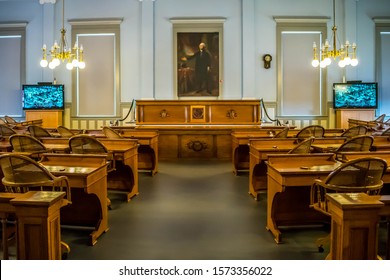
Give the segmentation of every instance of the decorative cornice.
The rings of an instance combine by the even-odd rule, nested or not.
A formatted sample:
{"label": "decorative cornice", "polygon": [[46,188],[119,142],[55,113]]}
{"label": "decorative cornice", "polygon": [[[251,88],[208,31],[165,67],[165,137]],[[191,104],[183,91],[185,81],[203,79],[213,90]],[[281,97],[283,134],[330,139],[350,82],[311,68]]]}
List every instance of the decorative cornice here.
{"label": "decorative cornice", "polygon": [[72,19],[68,20],[68,23],[71,25],[104,25],[115,24],[117,25],[122,23],[123,19],[124,18],[107,18],[105,19]]}
{"label": "decorative cornice", "polygon": [[28,23],[26,22],[0,22],[0,28],[15,28],[26,27]]}
{"label": "decorative cornice", "polygon": [[56,2],[56,0],[39,0],[39,3],[43,5],[43,4],[48,3],[50,3],[55,4]]}
{"label": "decorative cornice", "polygon": [[330,17],[278,17],[276,16],[272,18],[278,23],[327,23],[330,19]]}
{"label": "decorative cornice", "polygon": [[207,23],[223,23],[227,20],[226,19],[225,17],[211,17],[213,18],[205,17],[191,17],[185,18],[181,17],[178,17],[174,18],[170,18],[169,21],[174,24],[182,24]]}
{"label": "decorative cornice", "polygon": [[375,22],[373,23],[390,23],[390,17],[375,17],[371,19]]}

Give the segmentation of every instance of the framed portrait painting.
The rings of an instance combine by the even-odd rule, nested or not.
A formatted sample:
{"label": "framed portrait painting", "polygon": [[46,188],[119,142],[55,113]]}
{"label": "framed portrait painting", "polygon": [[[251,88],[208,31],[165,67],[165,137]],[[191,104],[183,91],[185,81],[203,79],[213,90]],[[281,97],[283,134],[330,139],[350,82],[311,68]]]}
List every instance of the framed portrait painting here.
{"label": "framed portrait painting", "polygon": [[175,72],[175,88],[178,97],[219,97],[221,88],[221,70],[222,52],[221,48],[222,36],[222,29],[218,27],[209,27],[205,28],[204,24],[197,27],[194,23],[191,28],[181,27],[175,29],[174,36],[174,58],[176,63]]}

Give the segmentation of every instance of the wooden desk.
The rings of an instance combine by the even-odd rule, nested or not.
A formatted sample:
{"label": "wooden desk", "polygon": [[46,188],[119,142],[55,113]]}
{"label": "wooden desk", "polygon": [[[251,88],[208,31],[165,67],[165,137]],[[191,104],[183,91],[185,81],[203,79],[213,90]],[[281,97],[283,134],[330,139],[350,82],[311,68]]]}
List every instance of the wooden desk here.
{"label": "wooden desk", "polygon": [[[236,174],[242,170],[248,170],[249,166],[249,147],[248,147],[250,139],[273,139],[272,137],[280,130],[285,127],[276,127],[267,128],[269,127],[264,127],[260,129],[253,129],[235,130],[231,133],[232,145],[232,155],[233,173]],[[343,143],[346,138],[340,136],[344,130],[342,129],[325,129],[325,138],[317,138],[313,141],[318,144],[335,143]],[[295,135],[301,130],[297,129],[290,129],[288,133],[288,138],[295,138]]]}
{"label": "wooden desk", "polygon": [[11,200],[10,203],[15,207],[17,226],[16,225],[17,233],[17,259],[24,260],[61,260],[61,250],[60,215],[60,211],[64,205],[65,192],[43,191],[30,191]]}
{"label": "wooden desk", "polygon": [[314,179],[325,179],[340,163],[335,161],[334,154],[326,153],[320,154],[310,154],[268,155],[268,179],[267,202],[267,224],[266,228],[274,235],[276,243],[281,243],[281,232],[279,227],[284,226],[291,226],[317,224],[329,221],[329,218],[309,207],[310,201],[310,190]]}
{"label": "wooden desk", "polygon": [[[390,217],[390,196],[372,196],[362,193],[351,194],[349,193],[343,193],[339,194],[333,193],[327,195],[329,211],[332,216],[331,245],[330,252],[326,259],[371,260],[378,259],[377,240],[378,235],[377,230],[377,225],[380,216]],[[388,229],[386,258],[388,261],[390,248],[389,243],[390,234]]]}
{"label": "wooden desk", "polygon": [[[125,192],[127,202],[134,196],[139,194],[138,187],[138,151],[137,153],[138,145],[137,140],[133,139],[119,139],[99,138],[99,141],[106,147],[108,151],[113,153],[116,161],[116,170],[108,174],[108,190],[116,190]],[[48,145],[57,144],[59,148],[61,144],[68,144],[69,138],[53,138],[49,137],[47,138],[41,138],[41,142],[43,142],[45,146]]]}
{"label": "wooden desk", "polygon": [[374,141],[372,145],[372,150],[374,151],[389,150],[390,152],[390,137],[388,136],[374,136]]}
{"label": "wooden desk", "polygon": [[315,138],[311,146],[313,150],[314,153],[329,153],[334,152],[346,141],[346,137],[325,137],[323,138]]}
{"label": "wooden desk", "polygon": [[116,161],[116,170],[108,174],[108,190],[114,190],[121,191],[125,192],[127,201],[130,201],[132,197],[139,194],[138,185],[138,144],[137,140],[127,139],[113,139],[103,138],[98,140],[102,142],[107,149],[114,154],[114,158]]}
{"label": "wooden desk", "polygon": [[[133,139],[137,140],[138,144],[138,170],[146,170],[151,171],[153,177],[158,171],[158,140],[159,134],[157,130],[139,130],[132,128],[124,126],[116,126],[111,128],[118,132],[121,136],[127,139]],[[102,130],[87,130],[86,133],[94,136],[100,139],[106,138]]]}
{"label": "wooden desk", "polygon": [[231,134],[232,148],[232,156],[233,172],[236,176],[240,170],[245,170],[245,171],[249,170],[249,139],[259,139],[257,138],[271,139],[273,134],[274,129],[255,129],[257,130],[239,131],[234,130]]}
{"label": "wooden desk", "polygon": [[113,127],[113,129],[117,130],[123,137],[131,139],[136,139],[139,145],[138,150],[138,170],[150,170],[153,177],[158,171],[158,139],[159,135],[158,131],[153,131],[130,129],[126,129]]}
{"label": "wooden desk", "polygon": [[268,158],[268,154],[287,154],[293,147],[297,145],[297,139],[293,138],[288,138],[284,139],[253,139],[249,140],[249,155],[250,159],[249,166],[249,189],[248,193],[254,197],[256,201],[260,191],[267,190],[267,167],[265,162]]}
{"label": "wooden desk", "polygon": [[94,229],[89,236],[89,241],[90,245],[96,244],[97,240],[101,235],[109,230],[108,224],[107,201],[107,169],[106,156],[102,155],[70,154],[64,154],[48,153],[43,155],[41,162],[51,173],[57,176],[67,175],[71,189],[71,196],[72,204],[61,209],[61,224],[65,225],[91,227]]}

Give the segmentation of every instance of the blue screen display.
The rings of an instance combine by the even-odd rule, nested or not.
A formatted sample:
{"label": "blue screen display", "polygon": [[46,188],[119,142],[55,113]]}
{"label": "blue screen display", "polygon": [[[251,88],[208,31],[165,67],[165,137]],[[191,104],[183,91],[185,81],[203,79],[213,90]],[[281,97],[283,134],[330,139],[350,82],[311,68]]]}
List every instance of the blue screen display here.
{"label": "blue screen display", "polygon": [[46,109],[48,110],[53,109],[64,109],[64,85],[23,85],[23,110]]}
{"label": "blue screen display", "polygon": [[353,108],[357,108],[376,109],[378,105],[378,88],[377,83],[334,83],[333,86],[333,100],[334,108],[337,109],[343,108],[344,109]]}

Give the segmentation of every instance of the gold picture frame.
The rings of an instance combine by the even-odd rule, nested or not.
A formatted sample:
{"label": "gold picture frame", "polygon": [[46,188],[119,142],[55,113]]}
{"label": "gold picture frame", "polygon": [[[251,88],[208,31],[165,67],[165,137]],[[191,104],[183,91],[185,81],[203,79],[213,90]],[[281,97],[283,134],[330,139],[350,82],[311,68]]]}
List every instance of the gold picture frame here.
{"label": "gold picture frame", "polygon": [[173,29],[174,43],[173,48],[174,70],[174,89],[175,93],[178,98],[192,97],[205,98],[215,98],[220,96],[222,92],[223,74],[223,26],[226,18],[170,18],[173,25]]}
{"label": "gold picture frame", "polygon": [[190,107],[190,121],[193,123],[203,123],[206,121],[205,112],[205,106],[197,105],[195,105]]}

